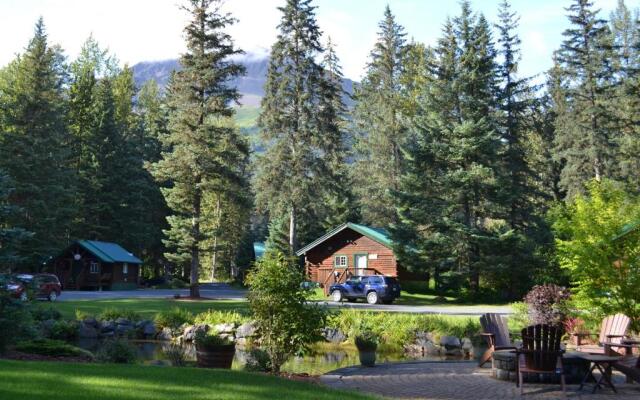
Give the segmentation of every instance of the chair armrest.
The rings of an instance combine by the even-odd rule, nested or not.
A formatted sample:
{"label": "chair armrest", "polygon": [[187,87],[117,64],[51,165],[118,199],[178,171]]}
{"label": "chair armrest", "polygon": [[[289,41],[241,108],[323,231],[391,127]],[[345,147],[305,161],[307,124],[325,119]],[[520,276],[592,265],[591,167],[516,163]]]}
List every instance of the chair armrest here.
{"label": "chair armrest", "polygon": [[640,340],[627,339],[623,339],[622,344],[629,345],[640,345]]}
{"label": "chair armrest", "polygon": [[624,348],[625,350],[626,355],[631,355],[632,353],[632,349],[635,348],[640,348],[640,342],[636,341],[633,341],[636,343],[617,343],[607,342],[603,343],[604,349],[605,354],[610,354],[612,346],[613,347],[620,348]]}
{"label": "chair armrest", "polygon": [[608,338],[623,338],[627,336],[625,335],[615,335],[609,334],[605,336]]}

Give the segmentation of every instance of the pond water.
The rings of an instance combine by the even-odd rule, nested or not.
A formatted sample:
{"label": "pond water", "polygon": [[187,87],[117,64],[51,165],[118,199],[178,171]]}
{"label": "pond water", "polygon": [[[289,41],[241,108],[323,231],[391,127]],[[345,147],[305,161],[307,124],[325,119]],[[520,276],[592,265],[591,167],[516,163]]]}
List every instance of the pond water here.
{"label": "pond water", "polygon": [[[282,368],[283,372],[296,373],[307,373],[311,375],[319,375],[335,369],[359,364],[358,353],[354,346],[342,345],[317,344],[312,347],[310,352],[301,356],[292,357]],[[136,347],[138,351],[139,361],[145,364],[169,363],[164,352],[171,342],[159,341],[131,341]],[[400,351],[385,350],[377,352],[377,363],[385,362],[414,361],[418,360],[427,361],[461,360],[461,357],[418,355],[410,355]],[[233,363],[232,369],[243,369],[247,361],[250,349],[237,348]],[[80,340],[75,345],[95,353],[100,347],[102,342],[98,340]],[[191,343],[183,345],[187,361],[196,362],[195,347]]]}

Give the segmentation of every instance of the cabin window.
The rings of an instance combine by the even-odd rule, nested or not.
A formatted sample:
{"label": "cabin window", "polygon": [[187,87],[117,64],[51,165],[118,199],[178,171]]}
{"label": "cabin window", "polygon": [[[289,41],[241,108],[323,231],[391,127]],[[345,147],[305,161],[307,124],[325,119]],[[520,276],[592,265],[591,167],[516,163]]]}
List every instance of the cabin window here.
{"label": "cabin window", "polygon": [[336,255],[334,258],[334,267],[341,268],[346,268],[348,265],[348,260],[347,256],[343,255]]}
{"label": "cabin window", "polygon": [[90,273],[93,274],[98,274],[99,272],[99,268],[97,262],[93,261],[90,264]]}
{"label": "cabin window", "polygon": [[128,265],[127,263],[123,263],[122,270],[123,274],[128,274]]}

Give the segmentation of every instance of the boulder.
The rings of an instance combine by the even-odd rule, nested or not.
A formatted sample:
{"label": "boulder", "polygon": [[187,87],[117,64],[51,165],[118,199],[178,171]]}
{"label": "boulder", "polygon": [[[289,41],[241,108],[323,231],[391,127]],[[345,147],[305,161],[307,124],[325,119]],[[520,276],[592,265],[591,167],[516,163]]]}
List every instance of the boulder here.
{"label": "boulder", "polygon": [[143,336],[147,337],[151,337],[155,335],[156,331],[156,327],[153,321],[143,321],[146,323],[141,327]]}
{"label": "boulder", "polygon": [[118,325],[133,325],[133,323],[129,320],[125,318],[121,317],[119,318],[117,318],[115,322]]}
{"label": "boulder", "polygon": [[111,331],[111,332],[115,331],[116,325],[117,324],[113,321],[109,320],[105,321],[102,321],[101,328],[101,330],[103,333]]}
{"label": "boulder", "polygon": [[322,334],[326,341],[330,342],[331,343],[338,344],[344,342],[347,338],[346,336],[341,330],[332,328],[324,328],[322,332]]}
{"label": "boulder", "polygon": [[243,337],[241,338],[236,338],[235,343],[237,347],[247,347],[249,343],[249,341],[247,338]]}
{"label": "boulder", "polygon": [[78,338],[85,339],[94,339],[98,337],[98,330],[93,326],[83,322],[78,325]]}
{"label": "boulder", "polygon": [[85,317],[82,321],[83,324],[94,327],[95,328],[99,328],[99,322],[93,317],[92,317],[88,316],[90,317]]}
{"label": "boulder", "polygon": [[115,331],[116,335],[125,336],[126,336],[135,329],[133,325],[131,324],[118,324],[116,327]]}
{"label": "boulder", "polygon": [[465,353],[470,353],[473,349],[473,345],[471,339],[467,338],[465,338],[462,340],[462,344],[461,346],[463,351],[467,352]]}
{"label": "boulder", "polygon": [[442,348],[434,343],[429,341],[428,343],[427,341],[424,347],[424,352],[429,355],[441,355],[442,351]]}
{"label": "boulder", "polygon": [[200,324],[198,325],[188,326],[185,328],[181,338],[183,342],[190,342],[194,340],[196,336],[199,332],[204,332],[204,333],[208,332],[210,328],[209,325],[205,324]]}
{"label": "boulder", "polygon": [[235,325],[230,323],[224,323],[222,324],[218,324],[213,327],[214,330],[219,334],[233,334],[235,330]]}
{"label": "boulder", "polygon": [[257,327],[255,323],[256,322],[251,321],[243,324],[238,327],[235,334],[237,338],[246,338],[255,336],[257,332]]}
{"label": "boulder", "polygon": [[442,336],[440,339],[440,345],[445,347],[447,349],[458,349],[461,347],[461,343],[460,339],[454,336]]}
{"label": "boulder", "polygon": [[173,338],[172,330],[170,329],[171,328],[165,327],[156,335],[156,339],[159,340],[172,340]]}

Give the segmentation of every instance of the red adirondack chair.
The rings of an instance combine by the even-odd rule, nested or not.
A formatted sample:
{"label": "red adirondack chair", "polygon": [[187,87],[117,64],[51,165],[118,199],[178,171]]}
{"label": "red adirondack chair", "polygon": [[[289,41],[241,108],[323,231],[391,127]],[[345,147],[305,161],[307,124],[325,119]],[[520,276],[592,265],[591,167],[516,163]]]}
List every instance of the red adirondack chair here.
{"label": "red adirondack chair", "polygon": [[629,341],[624,343],[604,343],[604,346],[606,354],[614,355],[619,352],[614,353],[611,349],[612,346],[620,349],[624,349],[625,356],[619,361],[612,366],[626,376],[628,382],[635,381],[640,383],[640,357],[634,357],[632,350],[634,348],[640,348],[640,341]]}
{"label": "red adirondack chair", "polygon": [[[576,333],[572,334],[577,337],[577,350],[583,352],[594,354],[605,354],[604,344],[606,343],[610,344],[610,351],[614,352],[620,355],[624,354],[624,348],[622,347],[611,346],[611,344],[620,344],[626,336],[630,323],[630,318],[623,314],[614,314],[603,319],[600,332],[599,334],[591,333]],[[594,336],[598,335],[598,344],[582,344],[582,339],[587,336]]]}
{"label": "red adirondack chair", "polygon": [[525,373],[545,374],[559,374],[563,393],[566,396],[565,378],[563,369],[562,356],[565,350],[561,350],[561,339],[564,333],[562,327],[541,324],[525,327],[522,331],[522,336],[523,344],[522,348],[516,350],[517,360],[516,364],[518,377],[516,384],[520,389],[520,394],[523,395],[523,377]]}
{"label": "red adirondack chair", "polygon": [[483,332],[481,334],[487,342],[488,348],[478,362],[480,367],[492,359],[494,350],[515,350],[516,348],[511,341],[506,319],[504,319],[500,314],[488,313],[480,316],[480,321]]}

